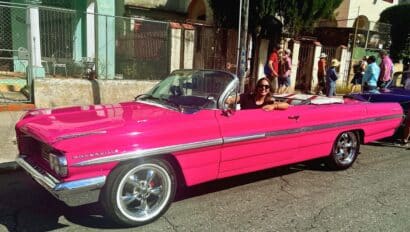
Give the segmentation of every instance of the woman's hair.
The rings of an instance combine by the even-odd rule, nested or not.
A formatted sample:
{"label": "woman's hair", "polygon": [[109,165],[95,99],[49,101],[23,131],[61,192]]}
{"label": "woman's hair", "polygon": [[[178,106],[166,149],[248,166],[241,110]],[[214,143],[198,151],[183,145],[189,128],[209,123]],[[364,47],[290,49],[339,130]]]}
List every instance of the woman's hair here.
{"label": "woman's hair", "polygon": [[267,81],[269,86],[269,92],[266,96],[264,100],[265,102],[269,102],[272,101],[273,97],[272,95],[273,89],[271,82],[267,77],[263,77],[261,78],[257,81],[254,92],[255,95],[257,93],[257,89],[259,85],[260,85],[263,80]]}

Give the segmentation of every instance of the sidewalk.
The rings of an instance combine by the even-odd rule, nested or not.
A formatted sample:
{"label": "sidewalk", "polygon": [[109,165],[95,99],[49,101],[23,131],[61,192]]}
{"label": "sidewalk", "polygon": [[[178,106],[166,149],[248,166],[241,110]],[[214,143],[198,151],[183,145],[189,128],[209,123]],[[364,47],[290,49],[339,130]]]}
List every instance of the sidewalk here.
{"label": "sidewalk", "polygon": [[[20,118],[26,111],[25,110],[30,108],[34,108],[34,106],[28,106],[23,104],[19,106],[13,105],[1,105],[0,108],[0,173],[5,171],[14,170],[18,167],[15,161],[18,153],[15,131],[14,127],[16,123]],[[11,110],[19,110],[17,111],[9,111]]]}

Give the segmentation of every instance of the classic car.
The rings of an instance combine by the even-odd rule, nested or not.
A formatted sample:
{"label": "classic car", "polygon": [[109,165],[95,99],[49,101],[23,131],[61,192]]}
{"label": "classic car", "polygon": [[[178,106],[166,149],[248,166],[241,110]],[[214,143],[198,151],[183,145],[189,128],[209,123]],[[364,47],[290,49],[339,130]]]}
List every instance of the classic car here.
{"label": "classic car", "polygon": [[239,79],[234,75],[223,71],[207,70],[176,70],[147,93],[136,97],[135,101],[108,105],[99,105],[33,110],[24,115],[16,125],[19,154],[17,161],[35,180],[57,198],[72,206],[100,201],[108,216],[121,225],[134,226],[146,224],[158,218],[168,209],[174,198],[177,187],[194,185],[218,179],[323,157],[329,166],[335,169],[346,169],[352,165],[359,153],[360,144],[391,136],[402,119],[402,109],[398,103],[371,103],[358,101],[308,96],[288,95],[276,96],[281,101],[288,101],[292,106],[285,110],[265,111],[261,109],[241,110],[234,104],[226,104],[227,97],[237,97],[239,90]]}
{"label": "classic car", "polygon": [[402,87],[392,87],[394,88],[385,89],[379,92],[370,92],[356,93],[350,94],[344,97],[349,97],[355,99],[363,101],[374,102],[397,102],[401,104],[403,108],[405,113],[409,111],[410,105],[410,90],[407,90]]}
{"label": "classic car", "polygon": [[[344,96],[344,97],[361,101],[376,102],[397,102],[402,106],[404,114],[404,118],[409,117],[410,107],[410,90],[407,90],[402,87],[393,87],[388,89],[384,89],[380,91],[375,92],[371,92],[355,93]],[[394,136],[394,137],[402,138],[403,129],[406,124],[404,119],[400,128]]]}

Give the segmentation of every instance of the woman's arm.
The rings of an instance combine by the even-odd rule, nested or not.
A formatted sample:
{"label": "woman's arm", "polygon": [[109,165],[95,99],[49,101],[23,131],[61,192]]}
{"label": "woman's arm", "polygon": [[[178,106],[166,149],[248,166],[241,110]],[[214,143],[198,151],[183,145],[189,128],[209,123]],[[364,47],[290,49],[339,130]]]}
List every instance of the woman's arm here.
{"label": "woman's arm", "polygon": [[272,104],[266,105],[261,108],[266,111],[279,110],[284,110],[288,108],[289,106],[289,104],[285,102],[275,102]]}

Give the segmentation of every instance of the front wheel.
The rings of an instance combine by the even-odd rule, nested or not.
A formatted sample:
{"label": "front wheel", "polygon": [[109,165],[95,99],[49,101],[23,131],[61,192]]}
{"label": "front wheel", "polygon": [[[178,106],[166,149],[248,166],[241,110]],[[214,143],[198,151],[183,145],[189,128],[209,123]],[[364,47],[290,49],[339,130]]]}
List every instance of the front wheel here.
{"label": "front wheel", "polygon": [[118,167],[111,173],[103,190],[101,198],[101,202],[108,216],[120,225],[129,226],[137,226],[149,223],[160,217],[167,210],[174,198],[176,190],[176,183],[175,174],[169,163],[163,160],[155,159],[151,159],[143,162],[137,161],[122,165]]}
{"label": "front wheel", "polygon": [[334,169],[341,170],[349,168],[353,164],[359,153],[360,145],[358,137],[356,133],[350,131],[348,132],[344,132],[337,137],[335,141],[333,146],[331,155],[327,158],[327,165]]}

